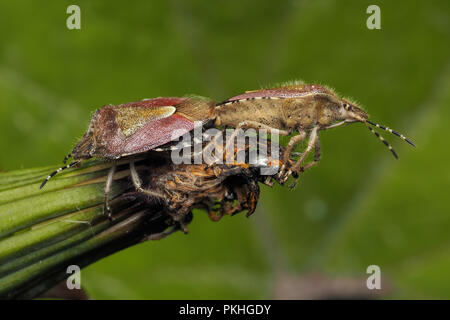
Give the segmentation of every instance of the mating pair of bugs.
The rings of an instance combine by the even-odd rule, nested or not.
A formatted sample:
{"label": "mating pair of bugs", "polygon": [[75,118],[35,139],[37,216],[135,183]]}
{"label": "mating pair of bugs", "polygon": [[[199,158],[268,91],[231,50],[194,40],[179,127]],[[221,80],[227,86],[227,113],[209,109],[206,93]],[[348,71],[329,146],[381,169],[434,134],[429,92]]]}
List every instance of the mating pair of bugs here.
{"label": "mating pair of bugs", "polygon": [[[355,104],[340,97],[331,90],[319,85],[294,84],[275,88],[245,92],[218,104],[205,98],[194,97],[188,98],[162,97],[117,105],[110,105],[99,108],[92,118],[88,130],[65,160],[72,157],[73,162],[51,173],[42,184],[41,189],[51,177],[65,169],[78,165],[82,161],[93,157],[114,160],[128,156],[140,154],[152,150],[165,150],[162,146],[179,138],[184,134],[193,130],[198,120],[205,128],[212,127],[235,128],[234,134],[242,128],[266,129],[268,133],[288,136],[295,133],[288,142],[281,167],[278,174],[282,181],[286,181],[290,175],[295,175],[315,165],[320,159],[320,148],[319,131],[330,129],[349,123],[361,122],[387,146],[394,156],[398,158],[392,147],[372,126],[385,130],[401,138],[413,146],[416,146],[403,135],[391,129],[368,120],[368,114]],[[132,181],[137,190],[154,197],[163,197],[153,191],[144,189],[135,167],[134,159],[130,156],[130,169]],[[295,146],[308,138],[307,147],[291,167],[287,168],[283,165],[287,163]],[[115,171],[115,164],[109,171],[105,187],[105,208],[109,215],[108,196]],[[314,149],[314,160],[306,164],[302,163]],[[230,140],[234,139],[233,134]]]}

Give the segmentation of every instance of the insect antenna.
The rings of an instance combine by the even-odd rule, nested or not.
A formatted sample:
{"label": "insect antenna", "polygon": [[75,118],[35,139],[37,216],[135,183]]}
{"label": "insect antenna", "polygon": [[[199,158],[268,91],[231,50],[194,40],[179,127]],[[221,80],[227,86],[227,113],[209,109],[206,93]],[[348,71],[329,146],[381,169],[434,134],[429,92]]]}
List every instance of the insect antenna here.
{"label": "insect antenna", "polygon": [[399,137],[414,147],[416,147],[416,145],[410,140],[403,135],[389,128],[378,124],[370,121],[368,120],[366,120],[366,122],[376,127],[389,132]]}
{"label": "insect antenna", "polygon": [[71,153],[67,155],[66,155],[63,160],[63,164],[65,164],[66,163],[68,159],[72,157],[72,153]]}
{"label": "insect antenna", "polygon": [[366,123],[365,122],[366,127],[381,141],[387,146],[396,159],[398,159],[398,155],[397,154],[392,147],[382,136]]}
{"label": "insect antenna", "polygon": [[64,170],[72,167],[80,163],[81,161],[77,160],[79,161],[75,161],[63,167],[59,168],[53,172],[44,180],[40,186],[40,189],[42,189],[49,180],[58,173]]}

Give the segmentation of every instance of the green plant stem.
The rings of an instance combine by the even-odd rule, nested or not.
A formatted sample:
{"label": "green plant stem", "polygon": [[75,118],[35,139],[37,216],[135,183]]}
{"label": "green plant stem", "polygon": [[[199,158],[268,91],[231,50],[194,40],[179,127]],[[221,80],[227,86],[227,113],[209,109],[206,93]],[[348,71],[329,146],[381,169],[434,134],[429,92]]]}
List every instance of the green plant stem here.
{"label": "green plant stem", "polygon": [[77,265],[81,268],[100,259],[105,256],[141,241],[145,236],[162,231],[166,226],[159,221],[149,223],[149,207],[121,196],[130,189],[130,183],[126,178],[129,172],[126,166],[120,167],[114,177],[115,181],[111,193],[111,205],[114,213],[114,220],[108,220],[103,213],[104,184],[111,162],[88,161],[79,168],[56,176],[43,189],[39,189],[40,183],[54,168],[39,168],[14,171],[0,174],[0,297],[9,299],[26,298],[34,298],[54,286],[69,275],[66,271],[69,265]]}

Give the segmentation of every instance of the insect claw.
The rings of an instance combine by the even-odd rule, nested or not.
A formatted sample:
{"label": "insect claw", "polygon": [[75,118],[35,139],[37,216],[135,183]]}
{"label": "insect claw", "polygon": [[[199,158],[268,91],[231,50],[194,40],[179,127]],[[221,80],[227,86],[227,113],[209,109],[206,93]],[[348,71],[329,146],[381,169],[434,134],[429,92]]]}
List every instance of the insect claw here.
{"label": "insect claw", "polygon": [[188,234],[189,232],[187,225],[183,224],[181,224],[180,228],[183,232],[184,234]]}
{"label": "insect claw", "polygon": [[141,239],[141,243],[142,242],[150,240],[160,240],[165,238],[169,235],[181,229],[180,228],[177,224],[176,226],[171,227],[169,230],[157,233],[152,234]]}
{"label": "insect claw", "polygon": [[264,184],[270,187],[273,187],[274,183],[272,180],[272,176],[269,176],[265,179]]}
{"label": "insect claw", "polygon": [[296,186],[298,180],[296,177],[293,182],[289,187],[289,189],[292,189],[290,190],[294,189],[295,185]]}
{"label": "insect claw", "polygon": [[291,170],[287,170],[284,174],[283,176],[282,174],[281,180],[282,184],[286,183],[286,182],[289,178],[291,176],[292,172]]}

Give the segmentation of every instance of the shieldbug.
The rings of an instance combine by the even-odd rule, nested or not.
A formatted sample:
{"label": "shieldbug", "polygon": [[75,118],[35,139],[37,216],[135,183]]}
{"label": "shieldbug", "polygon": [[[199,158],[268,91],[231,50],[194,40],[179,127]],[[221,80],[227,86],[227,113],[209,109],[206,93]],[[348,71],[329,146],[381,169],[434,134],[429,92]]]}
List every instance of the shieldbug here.
{"label": "shieldbug", "polygon": [[[213,111],[214,101],[201,97],[180,98],[176,97],[161,97],[117,105],[107,105],[97,110],[91,120],[87,131],[64,161],[72,157],[75,161],[51,173],[41,184],[40,189],[56,174],[66,169],[77,165],[82,161],[93,157],[111,160],[116,160],[131,155],[139,154],[148,151],[165,144],[194,129],[196,121],[202,124],[209,119],[209,114]],[[137,190],[152,196],[162,196],[151,191],[143,189],[134,165],[134,160],[130,157],[130,168],[133,183]],[[112,165],[105,186],[105,207],[109,212],[108,201],[108,193],[110,189],[116,167]]]}
{"label": "shieldbug", "polygon": [[[368,114],[355,104],[346,99],[341,98],[331,90],[322,86],[313,84],[294,84],[281,87],[247,92],[229,99],[216,105],[214,112],[215,126],[232,127],[236,129],[243,128],[265,129],[270,133],[284,135],[291,135],[295,130],[299,132],[290,139],[284,154],[283,163],[287,163],[295,146],[305,139],[309,135],[308,146],[291,168],[286,171],[284,165],[280,168],[279,175],[284,177],[285,182],[291,174],[300,172],[315,165],[320,159],[320,148],[319,131],[334,128],[347,123],[361,122],[387,146],[394,156],[399,158],[390,144],[370,126],[379,128],[394,134],[413,146],[415,144],[401,134],[391,129],[368,120]],[[301,165],[313,148],[315,152],[313,161],[305,165]],[[233,143],[237,129],[226,143]],[[213,138],[210,144],[215,143]]]}

